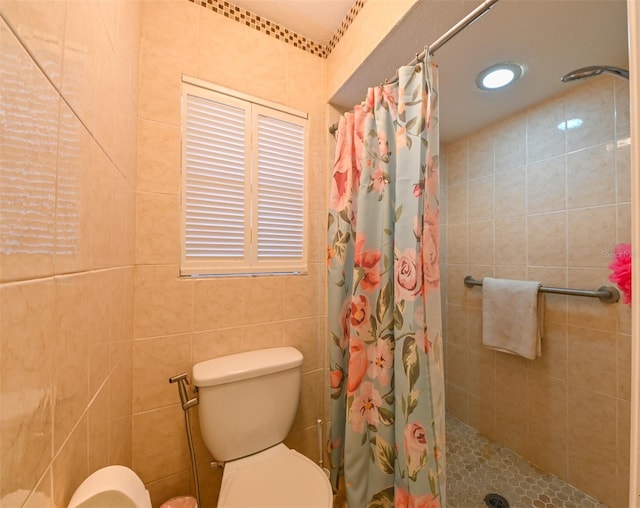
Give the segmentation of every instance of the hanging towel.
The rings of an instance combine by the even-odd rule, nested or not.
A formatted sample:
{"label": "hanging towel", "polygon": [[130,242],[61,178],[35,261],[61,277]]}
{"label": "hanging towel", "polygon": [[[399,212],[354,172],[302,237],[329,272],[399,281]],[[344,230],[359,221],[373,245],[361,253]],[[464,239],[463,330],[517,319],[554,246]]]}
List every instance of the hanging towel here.
{"label": "hanging towel", "polygon": [[497,279],[487,277],[483,279],[482,292],[483,301],[482,342],[487,347],[512,354],[520,355],[531,360],[541,356],[541,340],[543,331],[544,315],[544,305],[543,294],[538,291],[541,286],[540,282]]}

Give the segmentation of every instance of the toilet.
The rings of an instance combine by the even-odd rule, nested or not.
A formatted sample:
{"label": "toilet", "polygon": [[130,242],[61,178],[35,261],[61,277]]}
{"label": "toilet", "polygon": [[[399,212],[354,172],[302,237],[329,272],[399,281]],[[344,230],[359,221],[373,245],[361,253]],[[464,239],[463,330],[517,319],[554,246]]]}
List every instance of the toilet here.
{"label": "toilet", "polygon": [[333,504],[332,488],[326,474],[317,464],[298,452],[285,446],[283,442],[293,423],[296,414],[300,392],[303,356],[297,349],[290,347],[278,347],[230,355],[196,363],[193,368],[193,382],[198,391],[201,434],[208,449],[216,460],[225,464],[217,507],[225,508],[331,508]]}
{"label": "toilet", "polygon": [[72,496],[67,508],[103,508],[107,507],[130,508],[152,508],[150,496],[141,479],[130,469],[124,466],[112,465],[98,470],[85,479]]}

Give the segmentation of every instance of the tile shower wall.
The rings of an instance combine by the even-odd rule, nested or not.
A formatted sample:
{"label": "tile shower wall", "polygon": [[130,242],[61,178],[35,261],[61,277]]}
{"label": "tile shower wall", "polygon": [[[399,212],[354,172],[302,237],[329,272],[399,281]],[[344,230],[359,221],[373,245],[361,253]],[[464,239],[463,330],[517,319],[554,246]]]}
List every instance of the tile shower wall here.
{"label": "tile shower wall", "polygon": [[[462,282],[466,275],[538,280],[549,286],[593,288],[609,284],[607,268],[616,242],[630,242],[630,224],[628,83],[604,76],[581,85],[568,86],[567,93],[446,146],[447,172],[447,237],[446,374],[448,411],[511,450],[612,507],[626,507],[629,469],[630,367],[630,309],[622,303],[608,305],[592,299],[546,294],[542,357],[533,361],[489,350],[481,345],[481,288],[467,289]],[[580,129],[561,131],[556,126],[573,117],[584,120]]]}
{"label": "tile shower wall", "polygon": [[[287,442],[317,460],[316,418],[321,417],[325,271],[324,230],[326,219],[325,181],[327,120],[324,116],[325,60],[186,0],[144,2],[142,9],[141,71],[138,134],[137,215],[133,373],[133,466],[150,490],[155,505],[175,495],[193,492],[190,485],[191,473],[183,416],[176,387],[168,383],[169,376],[184,372],[190,373],[193,363],[221,355],[272,346],[290,345],[299,348],[305,356],[299,413]],[[309,113],[309,157],[308,162],[310,263],[308,276],[289,276],[196,279],[179,279],[180,101],[182,73]],[[205,506],[214,506],[221,474],[209,468],[211,459],[200,437],[194,410],[196,447],[201,487]]]}
{"label": "tile shower wall", "polygon": [[3,1],[0,7],[0,94],[2,98],[0,157],[0,506],[66,506],[75,488],[91,472],[108,464],[131,464],[131,381],[133,316],[137,86],[139,47],[139,5],[128,1],[96,2]]}

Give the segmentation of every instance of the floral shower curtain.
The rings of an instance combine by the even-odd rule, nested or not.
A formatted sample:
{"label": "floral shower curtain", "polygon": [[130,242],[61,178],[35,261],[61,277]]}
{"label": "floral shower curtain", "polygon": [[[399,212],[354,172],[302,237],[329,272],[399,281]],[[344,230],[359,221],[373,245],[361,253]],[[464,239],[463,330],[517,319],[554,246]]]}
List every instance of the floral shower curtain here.
{"label": "floral shower curtain", "polygon": [[329,442],[332,482],[335,488],[343,475],[349,507],[410,507],[433,508],[445,506],[444,428],[444,389],[442,354],[439,261],[438,141],[438,99],[436,69],[429,61],[427,49],[424,61],[398,69],[399,82],[369,89],[366,101],[341,118],[337,133],[337,145],[331,188],[328,223],[329,354],[332,414]]}

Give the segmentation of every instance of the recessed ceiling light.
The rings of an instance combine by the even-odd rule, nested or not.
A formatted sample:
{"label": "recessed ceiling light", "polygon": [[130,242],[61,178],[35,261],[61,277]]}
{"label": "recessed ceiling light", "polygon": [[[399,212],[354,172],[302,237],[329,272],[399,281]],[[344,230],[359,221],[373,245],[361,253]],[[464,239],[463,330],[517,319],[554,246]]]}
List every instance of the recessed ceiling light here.
{"label": "recessed ceiling light", "polygon": [[579,127],[583,124],[583,120],[579,118],[572,118],[574,119],[569,119],[558,124],[557,127],[559,130],[564,131],[574,129]]}
{"label": "recessed ceiling light", "polygon": [[477,87],[483,90],[495,90],[506,86],[513,82],[522,76],[523,72],[523,68],[521,65],[510,63],[502,63],[491,66],[479,73],[476,79],[476,83]]}

